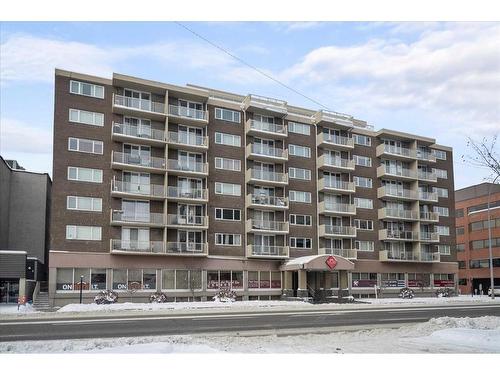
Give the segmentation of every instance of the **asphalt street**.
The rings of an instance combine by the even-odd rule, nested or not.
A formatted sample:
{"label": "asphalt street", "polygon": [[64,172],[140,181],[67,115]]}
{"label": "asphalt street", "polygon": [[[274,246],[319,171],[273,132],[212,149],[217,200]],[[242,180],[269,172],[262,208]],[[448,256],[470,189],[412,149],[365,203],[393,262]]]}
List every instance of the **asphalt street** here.
{"label": "asphalt street", "polygon": [[306,330],[325,330],[347,326],[364,326],[375,327],[384,324],[397,324],[401,325],[426,321],[432,318],[445,316],[460,317],[500,316],[500,304],[475,305],[445,306],[431,306],[377,307],[365,309],[324,309],[301,311],[294,310],[282,311],[218,312],[195,312],[187,314],[162,314],[107,316],[93,317],[89,316],[67,317],[37,317],[20,320],[0,320],[0,341],[41,340],[97,338],[192,334],[255,331],[276,331],[289,329]]}

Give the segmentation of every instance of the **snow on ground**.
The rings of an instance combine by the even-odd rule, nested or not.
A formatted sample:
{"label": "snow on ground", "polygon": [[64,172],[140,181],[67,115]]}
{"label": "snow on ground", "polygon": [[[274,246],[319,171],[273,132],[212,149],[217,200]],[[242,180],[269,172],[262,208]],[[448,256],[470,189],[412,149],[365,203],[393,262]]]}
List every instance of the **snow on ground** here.
{"label": "snow on ground", "polygon": [[498,303],[499,299],[497,298],[494,300],[487,296],[480,296],[460,295],[462,296],[448,297],[416,297],[412,299],[407,299],[397,298],[361,299],[360,301],[378,305],[397,304],[436,304],[459,303]]}
{"label": "snow on ground", "polygon": [[0,304],[0,315],[5,314],[17,314],[21,315],[34,313],[38,313],[39,312],[35,310],[31,304],[21,305],[20,305],[18,310],[18,304]]}
{"label": "snow on ground", "polygon": [[485,316],[478,318],[455,318],[445,317],[432,319],[428,322],[404,326],[400,328],[383,328],[352,331],[341,331],[325,334],[305,334],[284,336],[275,334],[262,336],[224,335],[166,336],[127,338],[18,342],[0,343],[0,352],[15,353],[59,353],[63,352],[94,353],[204,353],[222,352],[243,353],[500,353],[500,317]]}

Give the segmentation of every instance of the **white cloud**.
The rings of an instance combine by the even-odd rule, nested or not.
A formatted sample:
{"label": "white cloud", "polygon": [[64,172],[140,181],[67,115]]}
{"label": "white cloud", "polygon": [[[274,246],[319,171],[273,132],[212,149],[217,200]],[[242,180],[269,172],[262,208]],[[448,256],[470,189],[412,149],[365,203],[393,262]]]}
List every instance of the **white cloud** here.
{"label": "white cloud", "polygon": [[50,128],[37,128],[20,121],[10,118],[0,118],[0,150],[2,153],[9,152],[15,152],[35,154],[52,154],[52,132]]}

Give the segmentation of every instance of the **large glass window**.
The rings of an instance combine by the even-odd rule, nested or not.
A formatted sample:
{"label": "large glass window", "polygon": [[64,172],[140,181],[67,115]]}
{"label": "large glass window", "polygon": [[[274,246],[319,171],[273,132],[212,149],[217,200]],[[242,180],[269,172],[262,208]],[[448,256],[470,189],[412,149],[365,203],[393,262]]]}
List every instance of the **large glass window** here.
{"label": "large glass window", "polygon": [[240,147],[241,145],[241,137],[238,135],[229,134],[225,133],[217,132],[215,134],[215,143],[218,144],[231,146]]}
{"label": "large glass window", "polygon": [[79,167],[73,167],[69,166],[68,169],[68,180],[80,181],[85,182],[102,183],[103,178],[102,177],[104,172],[100,169],[95,169]]}
{"label": "large glass window", "polygon": [[106,289],[106,279],[107,281],[106,273],[106,269],[98,269],[94,268],[92,269],[91,270],[91,289],[94,290],[102,290]]}
{"label": "large glass window", "polygon": [[219,182],[215,182],[215,192],[216,194],[225,195],[237,196],[241,196],[241,185],[237,184],[225,183]]}
{"label": "large glass window", "polygon": [[176,289],[189,289],[189,271],[187,270],[176,270]]}
{"label": "large glass window", "polygon": [[127,290],[127,269],[115,269],[113,270],[113,274],[112,285],[114,290]]}
{"label": "large glass window", "polygon": [[84,82],[72,80],[70,82],[70,93],[80,95],[93,97],[103,99],[104,97],[104,86]]}
{"label": "large glass window", "polygon": [[71,240],[101,241],[101,227],[93,226],[86,226],[66,225],[66,239]]}
{"label": "large glass window", "polygon": [[142,270],[140,269],[129,269],[128,272],[128,289],[131,290],[135,290],[142,289],[143,284],[142,283]]}
{"label": "large glass window", "polygon": [[234,111],[227,109],[219,108],[215,108],[215,118],[218,119],[231,122],[240,123],[240,112]]}
{"label": "large glass window", "polygon": [[156,289],[156,270],[154,269],[144,269],[143,272],[143,288],[146,289]]}
{"label": "large glass window", "polygon": [[73,268],[58,268],[56,272],[57,272],[56,277],[56,290],[61,291],[71,291],[74,289],[73,282]]}
{"label": "large glass window", "polygon": [[166,269],[162,270],[162,289],[175,289],[175,270],[164,270]]}
{"label": "large glass window", "polygon": [[69,109],[69,121],[75,123],[97,126],[104,126],[104,113],[93,112],[76,109]]}

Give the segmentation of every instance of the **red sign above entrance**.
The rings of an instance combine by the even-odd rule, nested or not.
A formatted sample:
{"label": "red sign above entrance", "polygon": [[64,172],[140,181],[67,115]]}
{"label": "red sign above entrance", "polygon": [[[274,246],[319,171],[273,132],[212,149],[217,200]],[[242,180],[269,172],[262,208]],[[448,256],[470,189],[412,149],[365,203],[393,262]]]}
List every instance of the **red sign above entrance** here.
{"label": "red sign above entrance", "polygon": [[327,266],[331,269],[334,269],[336,267],[337,263],[336,259],[332,256],[329,256],[326,260],[325,262]]}

